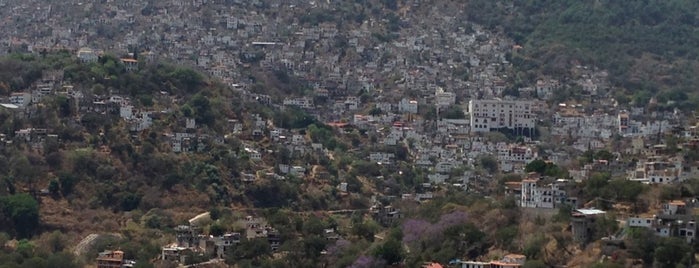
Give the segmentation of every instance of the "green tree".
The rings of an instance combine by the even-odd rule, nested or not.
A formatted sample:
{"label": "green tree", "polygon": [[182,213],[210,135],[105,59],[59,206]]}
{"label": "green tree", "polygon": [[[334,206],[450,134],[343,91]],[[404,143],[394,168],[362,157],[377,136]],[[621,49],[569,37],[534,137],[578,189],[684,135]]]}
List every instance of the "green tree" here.
{"label": "green tree", "polygon": [[619,223],[614,216],[610,215],[606,215],[602,216],[598,216],[595,220],[594,225],[594,239],[600,239],[611,235],[615,233],[619,230]]}
{"label": "green tree", "polygon": [[627,237],[629,242],[628,245],[628,250],[632,257],[642,259],[644,262],[649,264],[653,262],[654,257],[653,254],[649,254],[650,252],[654,252],[657,246],[657,241],[658,239],[654,232],[649,229],[645,228],[629,228]]}
{"label": "green tree", "polygon": [[498,166],[498,162],[496,158],[491,155],[483,155],[478,158],[478,159],[480,166],[484,168],[485,170],[491,174],[493,174],[497,173],[499,169]]}
{"label": "green tree", "polygon": [[543,174],[546,168],[547,163],[544,160],[538,159],[532,161],[525,166],[525,171],[528,172],[536,172],[540,174]]}
{"label": "green tree", "polygon": [[461,107],[457,105],[451,105],[444,110],[442,114],[444,118],[451,119],[463,119],[466,117],[462,107]]}
{"label": "green tree", "polygon": [[373,242],[375,233],[379,230],[379,226],[376,222],[372,221],[363,221],[361,222],[353,223],[352,226],[352,234],[356,236],[361,237],[368,241]]}
{"label": "green tree", "polygon": [[76,261],[71,253],[65,252],[57,252],[47,257],[47,263],[50,264],[50,267],[61,268],[76,268],[80,267],[76,262]]}
{"label": "green tree", "polygon": [[60,191],[60,184],[58,180],[56,179],[52,179],[49,183],[48,189],[52,196],[53,195],[54,197],[58,196],[58,195]]}
{"label": "green tree", "polygon": [[321,252],[325,248],[327,244],[327,240],[321,236],[316,235],[312,236],[304,237],[301,242],[304,251],[304,255],[308,258],[315,259],[320,256]]}
{"label": "green tree", "polygon": [[310,218],[303,223],[303,233],[306,235],[321,235],[325,227],[324,223],[320,220],[320,218],[313,216],[310,217]]}
{"label": "green tree", "polygon": [[674,237],[661,238],[653,255],[655,260],[655,266],[665,268],[673,268],[679,265],[683,267],[689,264],[690,258],[693,258],[692,250],[687,243],[683,239]]}
{"label": "green tree", "polygon": [[542,234],[537,234],[527,240],[523,249],[523,252],[526,257],[527,255],[527,259],[539,259],[541,256],[541,252],[545,245],[547,241],[545,236]]}
{"label": "green tree", "polygon": [[66,97],[61,95],[57,95],[54,100],[55,101],[55,105],[59,108],[60,116],[64,117],[68,117],[72,115],[73,109],[70,101],[71,100]]}
{"label": "green tree", "polygon": [[187,68],[177,68],[168,75],[177,82],[176,83],[177,88],[181,90],[185,93],[193,93],[197,92],[204,82],[203,76],[197,72],[191,69]]}
{"label": "green tree", "polygon": [[620,201],[624,201],[631,202],[635,203],[638,199],[640,194],[644,193],[649,187],[639,182],[630,181],[625,179],[614,179],[609,181],[607,187],[609,188],[608,192],[613,193],[613,197]]}
{"label": "green tree", "polygon": [[509,227],[502,228],[496,231],[495,235],[495,239],[498,245],[505,247],[512,244],[512,241],[515,239],[519,232],[517,227],[515,226],[507,226]]}
{"label": "green tree", "polygon": [[55,253],[63,251],[67,246],[66,244],[67,242],[67,238],[59,231],[53,231],[55,232],[51,233],[46,244],[50,252]]}
{"label": "green tree", "polygon": [[[14,230],[20,238],[31,237],[34,232],[39,225],[39,204],[33,197],[27,194],[15,194],[9,196],[0,198],[0,203],[4,212],[4,214],[10,217],[14,227]],[[12,230],[3,230],[7,232]],[[0,228],[8,228],[6,226]]]}
{"label": "green tree", "polygon": [[594,158],[598,160],[605,160],[610,161],[614,159],[614,155],[610,152],[606,150],[600,150],[595,153]]}
{"label": "green tree", "polygon": [[192,97],[188,104],[192,109],[194,111],[194,115],[197,123],[208,125],[214,123],[215,117],[211,103],[209,98],[200,93],[198,93]]}
{"label": "green tree", "polygon": [[585,183],[583,192],[589,197],[594,198],[600,197],[605,198],[609,198],[610,194],[607,187],[609,183],[610,177],[610,173],[594,173]]}
{"label": "green tree", "polygon": [[215,223],[211,225],[209,229],[209,234],[213,236],[219,236],[223,235],[226,231],[226,230],[222,225],[218,223]]}
{"label": "green tree", "polygon": [[141,196],[135,193],[127,193],[122,197],[120,202],[120,206],[123,211],[130,211],[136,209],[140,203],[141,200]]}
{"label": "green tree", "polygon": [[289,107],[281,110],[274,114],[274,119],[275,125],[280,127],[294,129],[305,128],[316,121],[315,118],[310,115],[302,109],[295,107]]}
{"label": "green tree", "polygon": [[78,181],[77,177],[70,173],[66,172],[60,172],[58,176],[58,181],[60,185],[60,189],[61,193],[64,197],[69,195],[72,193],[74,186],[77,182]]}
{"label": "green tree", "polygon": [[271,253],[271,248],[269,242],[265,239],[246,239],[236,246],[232,255],[231,253],[227,259],[227,263],[234,263],[237,261],[247,259],[249,260],[254,259],[260,259],[268,257]]}
{"label": "green tree", "polygon": [[403,251],[403,247],[400,241],[395,239],[388,239],[387,241],[375,249],[374,256],[378,257],[383,259],[389,264],[399,263],[403,258],[404,253]]}

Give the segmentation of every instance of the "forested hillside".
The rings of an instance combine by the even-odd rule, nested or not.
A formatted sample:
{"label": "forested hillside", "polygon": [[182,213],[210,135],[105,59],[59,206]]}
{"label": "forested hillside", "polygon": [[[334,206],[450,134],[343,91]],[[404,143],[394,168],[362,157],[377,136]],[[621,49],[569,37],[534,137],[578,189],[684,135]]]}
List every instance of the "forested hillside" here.
{"label": "forested hillside", "polygon": [[[699,100],[694,87],[699,82],[694,74],[699,70],[699,29],[699,2],[684,0],[662,1],[612,1],[608,0],[594,1],[551,1],[543,0],[521,1],[501,1],[473,0],[468,2],[466,10],[469,19],[495,29],[501,29],[524,48],[512,60],[526,75],[522,80],[533,79],[539,74],[563,75],[570,69],[568,64],[576,63],[594,65],[607,70],[610,74],[610,79],[619,90],[630,96],[629,100],[637,100],[638,105],[646,104],[649,98],[657,95],[659,102],[670,100],[675,101],[677,107],[692,109],[697,107]],[[623,101],[624,94],[616,94]]]}

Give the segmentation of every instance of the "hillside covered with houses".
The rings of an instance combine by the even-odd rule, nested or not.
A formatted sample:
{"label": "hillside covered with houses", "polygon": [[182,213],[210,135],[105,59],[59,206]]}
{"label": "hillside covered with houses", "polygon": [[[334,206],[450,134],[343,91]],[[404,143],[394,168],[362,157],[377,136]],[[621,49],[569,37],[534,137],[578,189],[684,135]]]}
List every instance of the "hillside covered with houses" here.
{"label": "hillside covered with houses", "polygon": [[695,264],[697,199],[699,195],[699,121],[691,92],[665,88],[668,84],[626,95],[622,75],[607,62],[587,59],[554,59],[557,71],[531,69],[531,40],[513,37],[510,28],[500,29],[473,13],[481,1],[203,1],[0,1],[3,33],[0,44],[0,267],[381,267],[671,267]]}

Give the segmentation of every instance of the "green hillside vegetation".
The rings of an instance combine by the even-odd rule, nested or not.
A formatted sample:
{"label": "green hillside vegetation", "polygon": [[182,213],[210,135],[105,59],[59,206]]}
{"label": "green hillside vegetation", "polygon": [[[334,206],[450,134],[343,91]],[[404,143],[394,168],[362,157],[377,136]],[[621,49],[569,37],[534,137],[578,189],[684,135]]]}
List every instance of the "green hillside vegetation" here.
{"label": "green hillside vegetation", "polygon": [[[470,0],[465,10],[469,19],[493,29],[500,28],[524,48],[512,57],[512,61],[523,72],[519,79],[530,83],[541,74],[559,76],[568,73],[573,63],[597,66],[609,71],[617,95],[621,101],[635,100],[635,105],[646,105],[651,96],[657,96],[660,104],[675,101],[669,108],[676,107],[692,110],[696,109],[699,99],[695,86],[699,81],[695,75],[699,69],[699,27],[699,2],[686,0],[609,1],[576,1],[572,0],[556,1],[542,0],[520,1],[502,1]],[[633,96],[627,99],[624,95]]]}
{"label": "green hillside vegetation", "polygon": [[[4,264],[25,267],[47,267],[46,260],[60,259],[67,266],[92,262],[98,250],[119,248],[146,268],[159,252],[159,247],[172,241],[173,228],[199,213],[215,208],[229,208],[207,230],[237,231],[240,227],[234,222],[246,215],[240,211],[254,209],[251,213],[265,216],[285,239],[284,249],[306,248],[288,260],[290,267],[310,267],[320,259],[319,251],[330,244],[322,236],[323,229],[337,226],[336,221],[349,221],[347,217],[310,216],[302,212],[349,208],[368,209],[370,191],[357,177],[385,175],[390,178],[395,192],[411,188],[420,183],[416,179],[397,176],[399,169],[414,175],[413,167],[402,165],[386,169],[359,158],[369,152],[346,153],[349,144],[358,145],[369,140],[368,134],[349,128],[343,133],[318,121],[303,110],[291,108],[283,110],[250,102],[192,69],[160,62],[141,65],[138,71],[128,73],[116,56],[107,55],[95,63],[81,63],[69,53],[42,55],[11,55],[0,59],[0,66],[21,65],[27,68],[0,68],[0,77],[23,77],[17,83],[6,87],[6,93],[19,91],[53,73],[89,97],[93,95],[104,98],[117,94],[129,97],[136,108],[170,112],[155,115],[153,127],[144,131],[131,133],[117,113],[79,112],[75,100],[60,94],[47,96],[31,118],[17,116],[10,110],[0,109],[2,128],[6,139],[14,139],[15,130],[29,127],[46,128],[58,135],[58,141],[48,140],[40,151],[23,142],[4,144],[0,149],[0,232],[2,245],[9,240],[27,238],[18,244],[10,243],[0,247],[0,259],[13,258]],[[233,134],[225,138],[223,144],[207,143],[204,151],[177,155],[171,151],[169,139],[162,134],[182,130],[181,122],[184,117],[195,117],[200,132],[224,136],[230,129],[228,119],[234,118],[248,125],[251,114],[260,114],[281,126],[296,129],[311,140],[322,144],[339,157],[332,159],[325,155],[295,153],[266,139],[256,140],[245,137],[247,143],[274,152],[261,161],[251,161],[243,147],[243,141]],[[290,176],[284,181],[264,179],[264,172],[273,171],[276,163],[317,165],[314,170],[327,172],[329,176],[309,182],[307,178]],[[355,221],[367,224],[353,234],[341,232],[353,242],[349,254],[339,253],[335,256],[351,263],[374,238],[363,231],[378,232],[379,226],[363,214],[358,214]],[[280,267],[277,263],[258,241],[248,241],[227,262],[258,266],[264,264]],[[86,254],[73,258],[68,248],[90,233],[108,233],[117,232],[124,237],[99,242]],[[44,240],[55,230],[63,246],[58,249],[43,249]],[[348,195],[342,196],[333,186],[339,184],[338,172],[348,173]],[[259,176],[255,183],[242,183],[242,172]],[[391,149],[400,159],[405,160],[406,148]]]}

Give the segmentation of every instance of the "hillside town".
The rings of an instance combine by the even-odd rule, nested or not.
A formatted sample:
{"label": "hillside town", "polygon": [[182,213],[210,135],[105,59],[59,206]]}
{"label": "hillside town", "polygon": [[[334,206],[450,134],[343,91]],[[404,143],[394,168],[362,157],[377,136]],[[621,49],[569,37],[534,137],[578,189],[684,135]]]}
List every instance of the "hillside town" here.
{"label": "hillside town", "polygon": [[[67,53],[80,64],[102,64],[102,59],[113,56],[126,73],[137,73],[159,62],[173,62],[205,74],[244,102],[281,112],[306,114],[328,127],[333,136],[343,137],[348,143],[313,136],[324,129],[298,128],[265,113],[244,112],[225,115],[225,130],[217,129],[191,115],[178,116],[189,100],[165,89],[152,97],[157,106],[148,106],[125,90],[85,88],[62,71],[46,72],[28,87],[0,96],[1,109],[11,115],[9,120],[33,122],[20,128],[5,128],[0,135],[0,148],[23,146],[39,152],[62,143],[62,135],[39,119],[50,99],[65,98],[70,125],[90,129],[96,122],[107,121],[126,128],[131,141],[143,143],[146,138],[162,142],[158,150],[178,155],[204,154],[234,138],[241,143],[235,157],[250,162],[238,171],[220,175],[244,186],[299,179],[323,186],[342,197],[362,192],[370,202],[364,206],[339,206],[328,209],[338,214],[367,211],[375,222],[387,227],[397,225],[405,215],[390,202],[413,202],[421,206],[455,191],[487,197],[504,196],[514,199],[519,210],[529,213],[552,213],[568,208],[572,239],[581,246],[594,242],[600,231],[595,220],[611,210],[620,228],[601,239],[608,257],[634,228],[644,228],[660,237],[677,237],[693,245],[696,235],[696,199],[679,197],[654,204],[622,199],[621,194],[611,197],[591,196],[589,188],[579,189],[601,174],[650,187],[681,184],[699,177],[699,119],[689,111],[659,109],[663,101],[653,97],[646,103],[632,105],[615,100],[606,70],[582,64],[570,66],[573,77],[540,76],[527,85],[515,80],[511,57],[523,47],[501,34],[459,19],[463,11],[425,7],[422,0],[405,0],[394,16],[381,19],[363,14],[372,11],[358,4],[340,1],[69,1],[0,1],[1,26],[5,34],[0,37],[0,54],[27,53],[38,57],[52,53]],[[221,261],[243,240],[265,239],[270,251],[281,255],[283,239],[276,227],[252,212],[233,222],[239,229],[213,234],[202,231],[211,219],[173,227],[175,235],[171,243],[161,245],[160,263],[192,264],[192,258],[212,266]],[[423,267],[523,267],[527,258],[522,252],[509,252],[496,259],[467,259],[455,255],[451,263],[425,263]],[[376,186],[370,191],[356,190],[367,186],[355,176],[322,163],[344,157],[337,149],[341,147],[368,167],[360,171],[361,177]],[[94,257],[98,267],[134,267],[135,263],[115,247]],[[105,155],[114,154],[108,140],[96,138],[84,144]],[[342,230],[322,227],[324,241],[344,240]],[[401,187],[397,180],[412,180],[416,187]],[[341,9],[348,18],[324,14]],[[280,83],[287,91],[270,89],[273,83]],[[163,124],[175,117],[175,124],[163,128]],[[41,193],[49,194],[48,186],[41,185]],[[212,258],[199,259],[197,254]]]}

